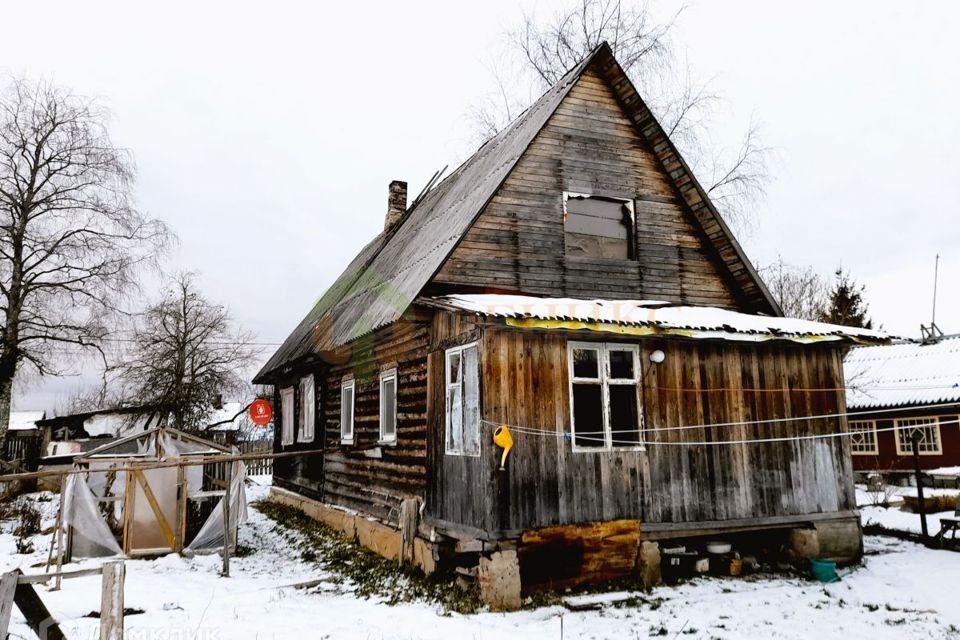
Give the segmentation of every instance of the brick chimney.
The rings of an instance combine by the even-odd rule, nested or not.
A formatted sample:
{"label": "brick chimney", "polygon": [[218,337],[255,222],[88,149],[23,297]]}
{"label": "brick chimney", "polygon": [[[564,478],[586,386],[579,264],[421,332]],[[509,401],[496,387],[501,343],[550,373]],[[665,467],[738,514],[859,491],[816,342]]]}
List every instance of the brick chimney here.
{"label": "brick chimney", "polygon": [[388,208],[385,220],[385,230],[389,230],[397,224],[407,208],[407,182],[395,180],[389,184]]}

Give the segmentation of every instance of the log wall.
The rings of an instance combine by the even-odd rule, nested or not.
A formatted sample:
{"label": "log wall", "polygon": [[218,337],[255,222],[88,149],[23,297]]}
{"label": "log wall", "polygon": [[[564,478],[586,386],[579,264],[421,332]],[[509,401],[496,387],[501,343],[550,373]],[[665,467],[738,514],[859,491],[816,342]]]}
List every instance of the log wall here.
{"label": "log wall", "polygon": [[[524,331],[487,327],[483,332],[481,356],[481,403],[484,418],[543,430],[543,436],[517,433],[506,471],[498,471],[499,451],[492,443],[492,426],[483,425],[480,459],[444,455],[437,449],[437,499],[428,503],[435,517],[490,531],[510,532],[562,524],[629,519],[650,523],[689,523],[799,515],[855,509],[849,444],[846,438],[796,442],[729,445],[686,444],[722,439],[739,440],[834,432],[846,429],[845,418],[679,431],[657,431],[666,427],[734,422],[844,412],[843,398],[838,391],[800,391],[843,387],[841,349],[828,345],[799,345],[785,342],[743,343],[610,336],[607,341],[640,344],[646,451],[572,452],[570,441],[562,435],[570,430],[566,340],[596,339],[600,334]],[[443,442],[443,397],[435,394],[429,419],[434,442]],[[430,373],[432,383],[442,384],[442,354],[432,354]],[[649,354],[660,348],[667,356],[661,365],[650,364]]]}
{"label": "log wall", "polygon": [[[332,504],[347,507],[392,522],[397,522],[400,502],[407,497],[424,499],[426,483],[426,360],[429,332],[429,314],[405,319],[376,331],[353,342],[351,348],[327,357],[328,362],[313,368],[318,383],[316,439],[314,443],[283,447],[278,442],[281,421],[279,395],[275,400],[277,433],[275,451],[323,447],[323,456],[276,460],[274,481],[277,485]],[[379,372],[392,368],[397,369],[397,444],[379,444]],[[354,439],[352,444],[341,443],[340,432],[341,381],[350,375],[355,380],[354,422]],[[300,394],[297,388],[297,407],[299,411]],[[284,384],[276,384],[277,394]]]}

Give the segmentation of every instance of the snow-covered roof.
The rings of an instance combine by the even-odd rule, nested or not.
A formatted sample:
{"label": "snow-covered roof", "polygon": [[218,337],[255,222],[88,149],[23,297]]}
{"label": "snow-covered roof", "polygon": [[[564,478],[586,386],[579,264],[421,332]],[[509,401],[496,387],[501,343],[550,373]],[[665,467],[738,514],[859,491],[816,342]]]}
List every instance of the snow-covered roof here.
{"label": "snow-covered roof", "polygon": [[716,338],[739,341],[793,340],[798,342],[843,341],[874,343],[889,341],[889,337],[881,332],[790,318],[753,315],[713,307],[671,306],[666,302],[650,300],[617,300],[554,298],[542,298],[518,295],[475,294],[471,295],[454,295],[420,300],[425,303],[491,316],[523,321],[534,320],[559,321],[583,326],[569,326],[564,328],[616,331],[620,327],[644,328],[652,334],[669,334],[702,339]]}
{"label": "snow-covered roof", "polygon": [[880,346],[858,347],[850,350],[844,362],[847,391],[847,407],[855,409],[923,405],[960,402],[960,335],[954,335],[929,344],[910,342]]}
{"label": "snow-covered roof", "polygon": [[46,417],[45,411],[12,411],[9,416],[8,430],[31,430],[37,428],[36,422],[42,420]]}

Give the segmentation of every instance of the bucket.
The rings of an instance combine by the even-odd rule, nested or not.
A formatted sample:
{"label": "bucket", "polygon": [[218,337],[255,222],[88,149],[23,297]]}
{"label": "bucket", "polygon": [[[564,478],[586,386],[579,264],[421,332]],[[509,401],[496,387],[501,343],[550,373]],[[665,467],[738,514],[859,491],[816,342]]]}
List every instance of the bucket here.
{"label": "bucket", "polygon": [[811,571],[814,578],[823,583],[831,583],[839,580],[836,570],[836,563],[831,561],[811,559]]}

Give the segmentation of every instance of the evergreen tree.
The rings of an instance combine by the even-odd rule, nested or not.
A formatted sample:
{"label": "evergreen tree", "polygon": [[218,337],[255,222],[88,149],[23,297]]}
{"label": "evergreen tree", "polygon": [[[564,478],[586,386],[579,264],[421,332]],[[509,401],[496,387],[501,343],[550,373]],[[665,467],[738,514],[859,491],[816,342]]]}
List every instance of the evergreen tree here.
{"label": "evergreen tree", "polygon": [[828,294],[828,307],[821,315],[820,320],[828,323],[868,329],[873,329],[873,322],[868,316],[868,306],[864,298],[865,286],[857,284],[841,267],[835,271],[835,282]]}

